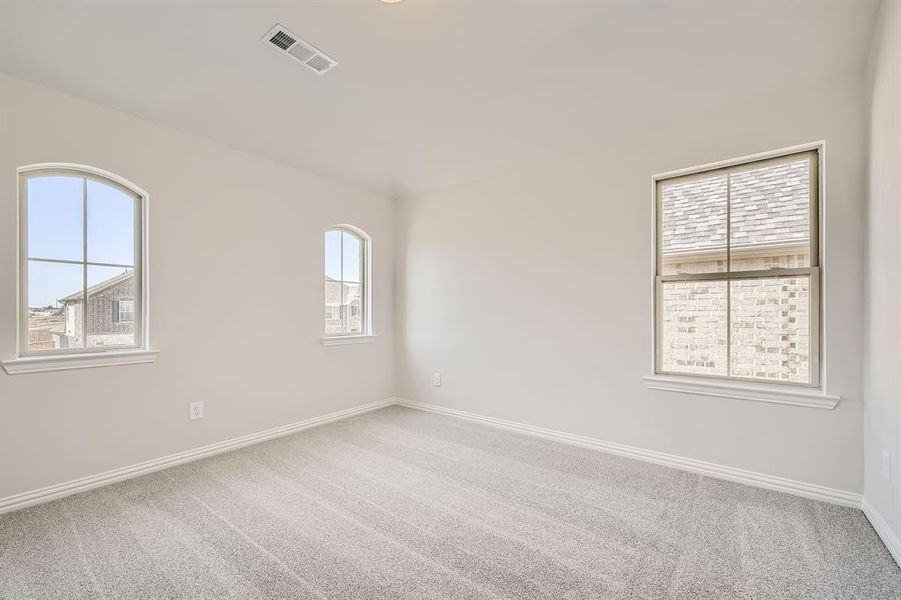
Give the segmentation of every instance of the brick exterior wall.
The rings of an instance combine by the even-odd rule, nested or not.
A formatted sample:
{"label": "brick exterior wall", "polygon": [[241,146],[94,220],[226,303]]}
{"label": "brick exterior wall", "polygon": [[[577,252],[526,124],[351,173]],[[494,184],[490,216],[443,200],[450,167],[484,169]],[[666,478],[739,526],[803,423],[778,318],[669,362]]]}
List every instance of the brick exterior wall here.
{"label": "brick exterior wall", "polygon": [[662,297],[661,348],[661,369],[667,372],[758,378],[777,381],[808,383],[810,374],[810,280],[806,277],[736,280],[731,282],[731,373],[727,366],[727,346],[726,281],[708,282],[684,281],[664,283]]}
{"label": "brick exterior wall", "polygon": [[663,371],[672,372],[724,376],[728,375],[727,362],[727,290],[725,281],[697,282],[693,281],[664,282],[662,293],[661,352],[662,360],[660,365]]}
{"label": "brick exterior wall", "polygon": [[[88,346],[134,345],[134,322],[120,322],[115,320],[113,314],[115,302],[121,300],[135,300],[136,288],[133,275],[114,285],[90,294],[88,303],[87,318]],[[83,315],[83,303],[75,304],[73,327],[80,328]]]}
{"label": "brick exterior wall", "polygon": [[[762,247],[754,252],[746,252],[734,251],[730,257],[731,271],[740,271],[762,270],[774,268],[797,268],[810,266],[809,246],[806,240],[800,245],[794,245],[785,247],[777,253],[772,251],[761,255]],[[705,273],[726,272],[727,261],[725,255],[720,259],[705,260],[701,259],[665,259],[667,268],[665,273],[698,274]]]}
{"label": "brick exterior wall", "polygon": [[808,277],[782,278],[733,281],[731,293],[731,353],[732,375],[736,376],[805,383],[809,380],[810,334],[810,294]]}
{"label": "brick exterior wall", "polygon": [[113,317],[114,301],[135,299],[135,281],[133,277],[89,296],[87,330],[89,335],[133,334],[134,322],[116,322]]}
{"label": "brick exterior wall", "polygon": [[136,289],[134,277],[129,277],[123,281],[89,296],[87,315],[88,344],[92,346],[97,345],[130,345],[134,343],[134,322],[121,322],[116,320],[113,313],[116,301],[123,300],[129,300],[134,301]]}

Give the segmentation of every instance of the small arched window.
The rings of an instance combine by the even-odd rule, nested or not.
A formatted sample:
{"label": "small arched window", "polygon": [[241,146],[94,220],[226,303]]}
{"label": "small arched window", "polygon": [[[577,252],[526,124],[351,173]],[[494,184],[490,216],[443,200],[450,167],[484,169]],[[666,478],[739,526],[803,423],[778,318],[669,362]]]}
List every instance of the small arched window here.
{"label": "small arched window", "polygon": [[145,348],[146,301],[143,258],[144,228],[147,194],[122,178],[98,169],[76,165],[54,164],[19,168],[20,219],[20,321],[19,356],[86,353]]}
{"label": "small arched window", "polygon": [[370,239],[363,231],[349,225],[339,225],[325,232],[324,297],[324,337],[366,336],[371,334],[371,322],[369,269]]}

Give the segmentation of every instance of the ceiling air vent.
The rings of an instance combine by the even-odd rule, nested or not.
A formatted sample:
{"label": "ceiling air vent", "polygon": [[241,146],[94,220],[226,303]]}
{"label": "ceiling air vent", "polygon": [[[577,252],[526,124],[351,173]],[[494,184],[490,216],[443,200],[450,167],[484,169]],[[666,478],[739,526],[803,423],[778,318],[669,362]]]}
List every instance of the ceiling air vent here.
{"label": "ceiling air vent", "polygon": [[300,39],[298,35],[278,24],[263,37],[263,42],[302,64],[317,74],[321,75],[327,72],[337,65],[336,61],[312,45]]}

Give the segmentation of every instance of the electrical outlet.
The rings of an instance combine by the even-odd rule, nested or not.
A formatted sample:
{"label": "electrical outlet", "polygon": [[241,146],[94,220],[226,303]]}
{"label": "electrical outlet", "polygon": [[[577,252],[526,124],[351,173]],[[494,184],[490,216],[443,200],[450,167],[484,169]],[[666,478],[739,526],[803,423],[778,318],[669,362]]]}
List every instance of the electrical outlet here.
{"label": "electrical outlet", "polygon": [[435,387],[440,387],[441,385],[441,373],[437,372],[436,372],[434,373],[433,374],[432,381],[432,385]]}
{"label": "electrical outlet", "polygon": [[191,402],[189,406],[189,420],[195,420],[203,418],[204,414],[202,401],[198,401],[196,402]]}
{"label": "electrical outlet", "polygon": [[882,474],[886,481],[891,482],[891,454],[886,450],[882,450]]}

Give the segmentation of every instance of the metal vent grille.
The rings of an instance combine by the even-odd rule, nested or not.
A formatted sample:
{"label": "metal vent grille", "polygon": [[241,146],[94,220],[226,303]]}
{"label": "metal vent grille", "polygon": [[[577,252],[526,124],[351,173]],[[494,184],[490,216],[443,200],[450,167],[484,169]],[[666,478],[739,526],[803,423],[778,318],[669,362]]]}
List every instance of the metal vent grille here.
{"label": "metal vent grille", "polygon": [[336,61],[314,46],[303,40],[297,35],[278,24],[264,36],[263,40],[269,47],[273,47],[283,54],[302,64],[316,74],[321,75],[327,72],[337,65]]}
{"label": "metal vent grille", "polygon": [[287,52],[302,62],[306,62],[313,57],[318,56],[315,50],[307,47],[303,43],[298,43]]}
{"label": "metal vent grille", "polygon": [[318,72],[323,72],[333,66],[332,62],[323,56],[319,55],[316,55],[306,62],[306,65],[311,68]]}
{"label": "metal vent grille", "polygon": [[271,37],[269,41],[274,45],[278,47],[283,50],[288,50],[292,45],[296,43],[296,39],[290,36],[283,31],[278,31],[275,35]]}

